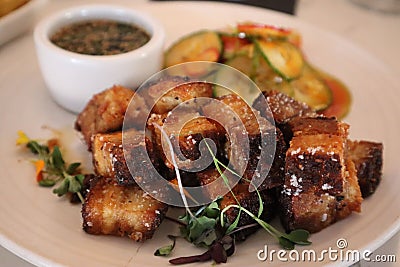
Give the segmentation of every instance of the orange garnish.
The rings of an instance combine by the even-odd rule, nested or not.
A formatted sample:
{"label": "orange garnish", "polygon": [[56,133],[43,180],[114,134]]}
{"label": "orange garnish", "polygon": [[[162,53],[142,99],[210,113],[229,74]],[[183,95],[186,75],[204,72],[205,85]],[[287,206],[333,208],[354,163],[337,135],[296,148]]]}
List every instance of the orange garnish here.
{"label": "orange garnish", "polygon": [[36,181],[39,182],[42,180],[43,180],[43,170],[45,166],[45,162],[42,160],[38,160],[34,162],[34,163],[36,170]]}

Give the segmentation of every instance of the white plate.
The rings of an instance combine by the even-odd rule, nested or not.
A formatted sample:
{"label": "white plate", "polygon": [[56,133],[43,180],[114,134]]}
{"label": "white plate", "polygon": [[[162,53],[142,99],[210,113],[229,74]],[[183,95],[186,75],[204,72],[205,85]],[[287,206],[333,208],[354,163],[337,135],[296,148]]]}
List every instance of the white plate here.
{"label": "white plate", "polygon": [[[33,169],[22,152],[15,147],[16,132],[21,129],[33,137],[48,137],[53,134],[45,126],[63,131],[62,138],[69,152],[68,158],[76,160],[88,160],[84,147],[72,129],[75,117],[55,104],[48,94],[38,68],[31,34],[3,46],[0,50],[0,105],[1,133],[0,146],[2,151],[0,155],[1,176],[0,197],[1,218],[0,223],[0,244],[34,264],[44,266],[125,266],[168,265],[167,259],[153,256],[154,249],[168,243],[167,233],[176,233],[176,227],[167,222],[163,224],[153,239],[143,244],[137,244],[125,238],[86,235],[81,228],[80,207],[58,198],[48,189],[37,186],[33,177]],[[382,63],[364,51],[339,37],[288,16],[262,9],[239,5],[216,3],[193,3],[183,2],[157,3],[151,2],[142,6],[134,6],[153,15],[164,23],[169,42],[188,32],[204,28],[219,28],[248,20],[298,28],[303,37],[305,52],[311,62],[342,79],[351,89],[354,99],[352,110],[346,121],[351,124],[351,138],[384,142],[384,179],[377,192],[363,203],[361,214],[356,214],[312,236],[313,244],[303,249],[313,249],[319,252],[325,249],[336,249],[336,239],[345,238],[348,244],[347,250],[374,250],[391,237],[399,228],[400,180],[398,158],[400,149],[398,117],[400,113],[400,90],[394,78]],[[231,266],[263,266],[271,263],[258,261],[256,253],[268,243],[270,249],[277,249],[276,243],[265,233],[261,231],[243,244],[238,245],[235,255],[228,259]],[[199,251],[181,240],[173,256],[190,255]],[[273,265],[287,265],[275,258]],[[58,9],[62,4],[55,4],[50,9]],[[308,262],[295,264],[313,265]]]}

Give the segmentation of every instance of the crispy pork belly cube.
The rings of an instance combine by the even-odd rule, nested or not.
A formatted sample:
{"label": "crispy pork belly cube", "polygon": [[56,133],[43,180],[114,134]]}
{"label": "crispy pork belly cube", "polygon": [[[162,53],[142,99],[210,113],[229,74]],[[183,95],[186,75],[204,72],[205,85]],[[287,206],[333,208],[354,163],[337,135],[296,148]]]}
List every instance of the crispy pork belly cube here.
{"label": "crispy pork belly cube", "polygon": [[[119,184],[124,185],[136,184],[134,177],[142,177],[146,175],[157,175],[149,170],[160,168],[151,140],[139,132],[133,129],[128,130],[123,132],[117,132],[106,134],[97,134],[93,135],[92,153],[93,164],[95,173],[100,176],[111,177],[115,178]],[[127,162],[130,162],[131,166],[136,171],[133,177],[129,169]],[[126,140],[125,144],[123,147],[122,138]]]}
{"label": "crispy pork belly cube", "polygon": [[216,168],[210,168],[196,173],[196,177],[198,181],[200,186],[202,186],[204,196],[210,200],[214,200],[218,197],[223,197],[228,190],[227,186],[231,187],[229,188],[233,188],[238,179],[234,177],[234,175],[228,171],[222,170],[228,181],[228,186]]}
{"label": "crispy pork belly cube", "polygon": [[281,205],[281,220],[287,231],[301,228],[312,232],[318,232],[329,225],[350,215],[353,211],[360,212],[362,199],[360,189],[357,180],[355,168],[353,162],[346,157],[346,145],[347,135],[342,135],[338,132],[309,135],[295,135],[291,141],[290,146],[286,154],[285,177],[284,185],[279,198]]}
{"label": "crispy pork belly cube", "polygon": [[[231,190],[237,198],[235,199],[231,193],[226,194],[223,198],[220,204],[220,208],[221,210],[230,205],[237,205],[237,204],[236,199],[238,200],[241,206],[245,208],[257,216],[259,209],[259,198],[256,191],[249,192],[249,183],[239,183]],[[263,212],[260,217],[263,221],[270,221],[275,215],[277,206],[276,201],[275,190],[263,190],[259,192],[262,200],[263,206]],[[230,208],[225,213],[227,221],[230,223],[233,223],[238,215],[238,208]],[[246,213],[242,212],[240,220],[238,224],[239,227],[255,223],[255,221]],[[241,241],[251,234],[255,232],[258,228],[258,226],[249,229],[241,231],[234,236]]]}
{"label": "crispy pork belly cube", "polygon": [[383,144],[374,142],[366,141],[349,141],[347,145],[349,157],[354,163],[357,171],[357,176],[363,198],[365,198],[373,194],[379,185],[382,178]]}
{"label": "crispy pork belly cube", "polygon": [[[114,86],[106,90],[93,96],[84,109],[78,116],[74,127],[79,131],[81,131],[85,141],[88,146],[89,150],[91,150],[91,139],[93,134],[100,133],[104,133],[121,130],[127,108],[134,94],[134,90],[120,86]],[[144,125],[145,121],[147,118],[148,110],[143,98],[139,96],[135,96],[135,103],[131,104],[136,106],[135,112],[130,112],[129,121],[133,124]]]}
{"label": "crispy pork belly cube", "polygon": [[114,179],[99,177],[96,182],[92,182],[91,187],[87,195],[82,208],[83,226],[84,231],[90,234],[101,235],[106,235],[127,236],[136,241],[144,241],[151,238],[163,219],[168,209],[167,205],[156,200],[146,193],[139,186],[121,186],[116,183]]}
{"label": "crispy pork belly cube", "polygon": [[[165,76],[155,81],[148,82],[140,87],[139,94],[145,99],[146,103],[150,108],[152,113],[154,112],[154,106],[166,92],[167,92],[180,84],[191,82],[189,77],[173,76]],[[168,112],[169,110],[162,112],[156,108],[159,114]]]}
{"label": "crispy pork belly cube", "polygon": [[345,123],[339,121],[333,117],[329,118],[325,117],[296,117],[287,121],[284,127],[285,138],[289,143],[293,136],[309,135],[322,134],[332,134],[342,136],[348,136],[349,125]]}
{"label": "crispy pork belly cube", "polygon": [[[198,173],[194,172],[186,172],[181,170],[179,171],[182,184],[185,187],[195,187],[200,186],[199,181],[196,175]],[[174,171],[174,175],[172,179],[169,180],[169,182],[177,186],[178,186],[178,181],[176,177],[175,171],[173,170]]]}
{"label": "crispy pork belly cube", "polygon": [[325,191],[334,195],[343,191],[343,180],[344,147],[343,138],[339,136],[333,136],[326,134],[301,136],[292,139],[291,143],[286,155],[286,174],[285,185],[288,185],[301,183],[301,187],[289,186],[287,192],[291,191],[295,195],[305,190],[314,186],[317,188],[330,188]]}
{"label": "crispy pork belly cube", "polygon": [[163,114],[151,113],[146,123],[146,135],[151,136],[154,146],[158,153],[162,153],[162,145],[161,141],[162,133],[160,129],[157,126],[162,127],[167,116],[167,114]]}
{"label": "crispy pork belly cube", "polygon": [[[201,155],[201,153],[208,152],[208,150],[200,151],[199,145],[202,140],[206,138],[213,140],[217,147],[217,148],[221,148],[223,146],[221,142],[225,140],[225,132],[213,122],[203,117],[199,117],[188,121],[180,131],[177,129],[172,133],[177,133],[172,136],[172,142],[175,138],[178,141],[180,149],[184,157],[180,160],[190,159],[191,160],[197,160]],[[168,117],[167,120],[168,123]],[[171,119],[174,120],[174,118]]]}
{"label": "crispy pork belly cube", "polygon": [[211,118],[215,120],[225,127],[232,127],[243,124],[248,134],[260,134],[260,128],[270,126],[271,124],[265,121],[265,119],[260,116],[258,111],[251,108],[239,95],[235,94],[228,94],[220,97],[216,98],[216,100],[209,103],[202,107],[202,111],[206,117]]}
{"label": "crispy pork belly cube", "polygon": [[[90,174],[85,174],[84,177],[82,185],[82,188],[80,192],[82,197],[85,198],[88,193],[90,189],[91,184],[96,180],[98,179],[96,175],[92,173]],[[82,203],[81,200],[80,195],[79,197],[77,193],[73,193],[75,194],[71,194],[70,202],[75,204]]]}
{"label": "crispy pork belly cube", "polygon": [[144,96],[148,105],[152,108],[151,112],[161,114],[166,113],[170,111],[180,104],[188,100],[193,99],[200,97],[212,98],[212,84],[204,82],[195,82],[191,81],[186,77],[172,76],[170,77],[166,77],[162,79],[154,84],[149,85],[142,90],[140,94]]}
{"label": "crispy pork belly cube", "polygon": [[332,134],[342,136],[348,136],[348,125],[340,122],[336,119],[332,117],[331,118],[323,117],[295,117],[288,121],[287,123],[290,128],[293,136],[307,135],[324,134]]}
{"label": "crispy pork belly cube", "polygon": [[[282,134],[278,128],[274,128],[267,131],[263,131],[262,135],[250,136],[250,156],[248,160],[246,169],[243,175],[244,179],[250,180],[259,185],[259,190],[270,189],[283,185],[284,175],[285,155],[287,147]],[[271,151],[275,148],[274,154],[270,154],[269,151]],[[267,174],[265,178],[260,175],[262,174]],[[260,162],[262,156],[264,160]]]}
{"label": "crispy pork belly cube", "polygon": [[[203,111],[206,116],[214,118],[228,129],[229,140],[226,146],[226,154],[235,170],[244,170],[243,177],[248,180],[256,179],[252,181],[258,184],[261,183],[259,190],[276,187],[282,185],[284,173],[283,170],[285,154],[287,148],[281,132],[265,118],[261,117],[258,111],[252,108],[239,96],[235,94],[228,94],[216,99],[221,103],[213,102],[203,107]],[[242,145],[243,141],[247,139],[249,147]],[[275,149],[275,154],[269,152]]]}
{"label": "crispy pork belly cube", "polygon": [[[115,171],[113,167],[113,158],[117,158],[114,154],[119,147],[122,153],[122,132],[121,132],[107,133],[103,134],[103,133],[93,135],[92,142],[92,158],[94,170],[95,173],[100,176],[111,177],[115,177]],[[124,157],[122,161],[125,161]]]}
{"label": "crispy pork belly cube", "polygon": [[201,162],[196,163],[202,154],[202,153],[208,155],[210,154],[206,146],[200,146],[201,141],[206,138],[211,139],[216,146],[218,155],[223,150],[222,148],[225,142],[225,132],[218,124],[196,113],[177,112],[179,113],[170,113],[169,116],[152,113],[148,121],[148,130],[150,130],[157,150],[163,159],[165,164],[168,168],[173,169],[174,167],[171,161],[170,162],[171,154],[168,145],[165,140],[163,143],[162,133],[159,128],[155,127],[154,124],[161,126],[169,138],[174,147],[174,152],[179,166],[189,170],[193,168],[198,168],[201,166]]}
{"label": "crispy pork belly cube", "polygon": [[[307,104],[300,102],[291,97],[290,97],[283,93],[276,91],[270,91],[268,92],[264,92],[258,96],[258,98],[254,101],[253,106],[255,109],[260,111],[262,116],[270,119],[274,119],[277,126],[280,127],[280,125],[285,124],[289,120],[296,117],[312,117],[317,116],[316,112],[311,109]],[[270,112],[263,111],[263,105],[262,104],[265,98],[270,109]],[[270,118],[270,113],[271,111],[273,118]]]}
{"label": "crispy pork belly cube", "polygon": [[[298,189],[301,184],[292,176],[292,184],[286,186],[284,192],[287,196],[280,199],[281,205],[281,220],[285,228],[289,231],[295,229],[304,229],[313,233],[317,232],[338,221],[347,217],[353,212],[360,212],[362,199],[359,189],[353,162],[350,160],[346,160],[345,163],[346,172],[343,181],[343,191],[339,194],[331,194],[325,191],[329,190],[330,186],[325,184],[320,188],[313,187],[303,191],[303,188]],[[297,183],[300,185],[292,188]]]}

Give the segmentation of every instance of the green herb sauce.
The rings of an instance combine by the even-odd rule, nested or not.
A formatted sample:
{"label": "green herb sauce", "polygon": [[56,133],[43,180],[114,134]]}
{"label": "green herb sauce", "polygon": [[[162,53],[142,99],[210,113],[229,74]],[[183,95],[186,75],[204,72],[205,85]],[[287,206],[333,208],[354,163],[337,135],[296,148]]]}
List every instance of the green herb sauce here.
{"label": "green herb sauce", "polygon": [[150,40],[150,36],[146,31],[135,25],[109,20],[91,20],[68,25],[58,30],[50,39],[56,45],[66,50],[82,54],[93,55],[113,55],[125,53],[136,49],[144,45]]}

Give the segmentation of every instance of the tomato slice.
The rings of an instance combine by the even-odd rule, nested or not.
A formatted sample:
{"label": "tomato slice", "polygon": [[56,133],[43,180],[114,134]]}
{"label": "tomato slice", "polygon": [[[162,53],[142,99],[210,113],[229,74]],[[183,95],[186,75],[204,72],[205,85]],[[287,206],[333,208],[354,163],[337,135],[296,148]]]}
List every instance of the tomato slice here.
{"label": "tomato slice", "polygon": [[273,25],[254,23],[240,23],[236,26],[239,33],[245,33],[246,35],[260,37],[265,39],[276,38],[286,39],[286,40],[299,47],[301,46],[301,37],[299,33],[291,29],[279,27]]}
{"label": "tomato slice", "polygon": [[273,35],[285,37],[292,31],[286,28],[283,28],[272,25],[255,23],[238,23],[237,26],[238,31],[241,32],[247,33],[253,35],[263,35],[261,36],[269,35]]}
{"label": "tomato slice", "polygon": [[261,53],[263,57],[274,70],[282,77],[287,80],[291,80],[297,78],[301,75],[303,69],[304,63],[303,56],[299,48],[298,48],[289,42],[285,41],[277,40],[264,41],[266,40],[259,40],[255,42],[257,47]]}
{"label": "tomato slice", "polygon": [[221,34],[221,38],[223,45],[223,56],[221,56],[225,59],[229,59],[235,56],[241,51],[247,49],[245,48],[252,44],[247,38],[241,38],[237,35],[223,34]]}

